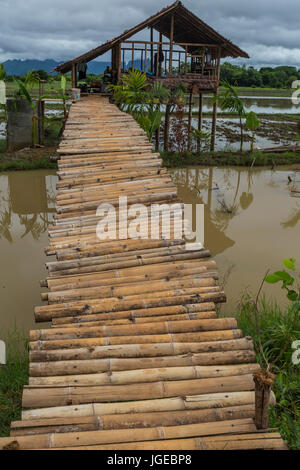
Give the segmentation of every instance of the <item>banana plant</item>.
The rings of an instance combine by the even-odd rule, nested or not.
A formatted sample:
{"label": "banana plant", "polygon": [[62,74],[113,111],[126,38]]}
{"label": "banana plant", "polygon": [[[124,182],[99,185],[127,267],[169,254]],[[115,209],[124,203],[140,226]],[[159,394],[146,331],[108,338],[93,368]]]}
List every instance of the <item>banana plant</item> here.
{"label": "banana plant", "polygon": [[246,123],[248,130],[252,131],[251,144],[251,150],[253,153],[254,148],[255,136],[255,131],[259,128],[260,124],[260,121],[256,113],[252,111],[248,113],[246,119]]}
{"label": "banana plant", "polygon": [[61,80],[59,96],[62,99],[63,103],[64,118],[64,122],[66,122],[67,116],[67,111],[66,102],[68,98],[68,97],[66,93],[66,83],[67,83],[65,75],[63,75],[61,76]]}
{"label": "banana plant", "polygon": [[243,143],[244,139],[243,132],[243,120],[246,114],[244,101],[239,97],[237,89],[226,81],[222,81],[221,84],[223,91],[211,100],[213,103],[218,102],[222,110],[227,110],[231,113],[237,114],[239,118],[240,128],[240,151],[244,150],[243,149]]}
{"label": "banana plant", "polygon": [[32,109],[32,145],[35,146],[37,145],[37,123],[38,117],[37,115],[38,103],[42,100],[48,97],[47,95],[40,96],[38,99],[34,100],[31,95],[27,87],[32,82],[28,81],[27,82],[28,85],[24,84],[21,80],[14,77],[13,78],[18,87],[18,91],[15,95],[16,100],[19,97],[24,97],[27,101]]}

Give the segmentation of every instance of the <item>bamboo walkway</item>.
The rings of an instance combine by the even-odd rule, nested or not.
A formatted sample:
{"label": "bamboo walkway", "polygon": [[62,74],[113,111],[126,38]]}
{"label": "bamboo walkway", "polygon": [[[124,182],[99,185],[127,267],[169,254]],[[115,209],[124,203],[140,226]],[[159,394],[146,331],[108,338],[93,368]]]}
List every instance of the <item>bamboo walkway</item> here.
{"label": "bamboo walkway", "polygon": [[49,227],[50,244],[46,249],[47,254],[56,256],[56,261],[47,262],[48,278],[40,284],[49,290],[41,296],[49,304],[35,308],[36,322],[52,321],[51,328],[30,331],[30,384],[24,387],[22,420],[11,424],[11,437],[0,439],[0,448],[41,449],[147,449],[153,450],[232,449],[285,449],[284,444],[278,432],[259,432],[254,424],[254,385],[252,375],[258,368],[251,339],[243,337],[234,318],[217,318],[216,303],[226,301],[217,283],[216,265],[205,249],[186,250],[184,240],[136,240],[100,241],[96,236],[97,208],[102,201],[117,205],[119,194],[128,196],[128,204],[178,202],[176,189],[149,141],[132,117],[121,112],[104,97],[94,96],[82,99],[72,106],[59,149],[60,154],[57,189],[57,212],[53,225]]}

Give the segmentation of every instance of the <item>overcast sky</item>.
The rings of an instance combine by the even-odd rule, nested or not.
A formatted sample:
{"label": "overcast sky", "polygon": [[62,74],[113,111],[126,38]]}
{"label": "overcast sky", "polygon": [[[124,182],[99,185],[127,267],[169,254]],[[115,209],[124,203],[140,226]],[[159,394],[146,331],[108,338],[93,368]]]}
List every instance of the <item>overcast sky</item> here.
{"label": "overcast sky", "polygon": [[[171,0],[92,0],[0,0],[0,62],[9,59],[43,59],[50,58],[60,61],[72,58],[110,39],[138,23],[172,2]],[[247,52],[252,58],[246,64],[262,65],[271,64],[300,66],[300,4],[298,0],[184,0],[184,5],[223,35],[234,42]]]}

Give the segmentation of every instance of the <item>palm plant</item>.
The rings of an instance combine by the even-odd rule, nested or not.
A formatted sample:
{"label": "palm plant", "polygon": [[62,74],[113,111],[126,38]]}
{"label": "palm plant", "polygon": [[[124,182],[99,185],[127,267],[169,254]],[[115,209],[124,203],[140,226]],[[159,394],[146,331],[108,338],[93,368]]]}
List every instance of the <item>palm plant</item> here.
{"label": "palm plant", "polygon": [[170,91],[160,82],[154,82],[154,83],[149,92],[149,95],[150,99],[153,99],[153,102],[159,105],[159,103],[164,102],[168,102],[170,98]]}
{"label": "palm plant", "polygon": [[123,75],[117,85],[109,85],[108,88],[112,90],[114,95],[114,100],[119,106],[123,111],[126,106],[126,110],[130,113],[137,107],[137,105],[145,102],[147,97],[145,90],[147,86],[147,79],[146,75],[142,72],[138,70],[130,70],[127,75]]}
{"label": "palm plant", "polygon": [[243,132],[243,119],[246,113],[245,110],[245,106],[242,99],[238,95],[237,89],[226,81],[222,81],[221,85],[224,89],[222,92],[212,99],[213,102],[217,102],[220,104],[220,108],[224,111],[226,110],[239,116],[240,128],[240,151],[244,150],[243,149],[243,143],[244,139]]}
{"label": "palm plant", "polygon": [[249,113],[248,114],[246,119],[246,123],[248,130],[252,131],[251,144],[251,150],[253,153],[254,148],[255,136],[255,131],[259,128],[260,124],[260,121],[256,113],[252,111]]}
{"label": "palm plant", "polygon": [[139,124],[142,128],[147,134],[149,141],[151,141],[153,136],[153,133],[158,130],[161,124],[162,118],[162,114],[159,108],[154,110],[152,106],[146,106],[148,107],[141,112],[140,112],[136,119]]}

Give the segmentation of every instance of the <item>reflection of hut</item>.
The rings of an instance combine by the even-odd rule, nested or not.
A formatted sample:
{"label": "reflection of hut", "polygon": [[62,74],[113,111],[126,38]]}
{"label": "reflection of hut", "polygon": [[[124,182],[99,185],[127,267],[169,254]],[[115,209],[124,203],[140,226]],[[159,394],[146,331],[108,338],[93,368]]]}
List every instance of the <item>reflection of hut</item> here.
{"label": "reflection of hut", "polygon": [[[205,204],[204,232],[205,236],[205,246],[210,250],[212,255],[214,256],[221,253],[230,248],[235,244],[235,241],[227,236],[221,223],[219,225],[217,220],[215,221],[212,216],[212,191],[208,189],[208,197],[206,203],[202,196],[202,192],[195,195],[195,190],[199,185],[199,167],[190,182],[189,179],[189,168],[182,175],[184,179],[183,181],[177,181],[178,196],[187,204],[196,203]],[[210,166],[208,177],[208,188],[212,188],[213,178],[213,168]]]}
{"label": "reflection of hut", "polygon": [[224,231],[212,220],[211,216],[211,212],[208,206],[205,212],[205,244],[208,249],[210,249],[212,255],[214,256],[223,252],[232,247],[235,243],[235,241],[228,237]]}
{"label": "reflection of hut", "polygon": [[48,207],[46,184],[46,177],[43,175],[34,175],[30,172],[16,172],[8,174],[11,207],[13,212],[20,215],[27,214],[35,214],[53,212],[55,210]]}

